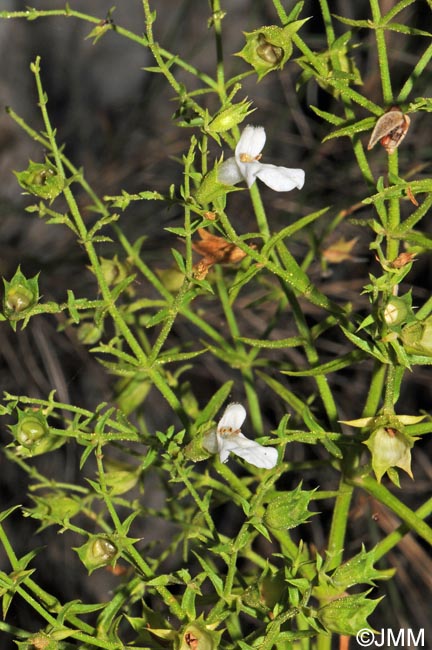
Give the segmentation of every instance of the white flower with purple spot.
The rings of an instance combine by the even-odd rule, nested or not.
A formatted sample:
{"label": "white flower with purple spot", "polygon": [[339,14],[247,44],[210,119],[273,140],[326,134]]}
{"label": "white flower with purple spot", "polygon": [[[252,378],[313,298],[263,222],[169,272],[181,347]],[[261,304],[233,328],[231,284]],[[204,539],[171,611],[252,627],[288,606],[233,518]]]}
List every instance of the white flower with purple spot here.
{"label": "white flower with purple spot", "polygon": [[246,417],[246,410],[240,403],[231,403],[226,408],[218,424],[216,429],[205,435],[203,441],[203,447],[211,453],[219,453],[220,461],[226,463],[231,452],[243,459],[259,468],[271,469],[277,464],[278,453],[275,447],[265,447],[254,441],[249,439],[242,434],[241,427]]}
{"label": "white flower with purple spot", "polygon": [[234,185],[244,180],[250,189],[257,178],[264,182],[267,186],[276,191],[289,191],[295,188],[301,189],[305,181],[305,173],[302,169],[288,168],[259,162],[266,139],[264,127],[247,125],[244,129],[236,146],[234,157],[228,159],[219,166],[218,173],[219,182],[229,185]]}

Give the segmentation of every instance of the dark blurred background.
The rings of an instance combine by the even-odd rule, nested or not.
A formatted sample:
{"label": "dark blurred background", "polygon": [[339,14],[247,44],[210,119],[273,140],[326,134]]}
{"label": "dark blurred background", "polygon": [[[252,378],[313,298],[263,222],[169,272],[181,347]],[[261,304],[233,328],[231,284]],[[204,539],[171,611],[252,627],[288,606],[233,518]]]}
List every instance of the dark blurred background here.
{"label": "dark blurred background", "polygon": [[[100,196],[151,189],[166,192],[170,184],[182,182],[181,166],[177,161],[187,149],[192,131],[179,128],[170,120],[178,106],[164,78],[144,71],[153,62],[147,50],[111,31],[94,45],[87,37],[93,25],[71,18],[57,17],[34,21],[0,20],[0,105],[10,106],[34,128],[42,128],[30,63],[40,54],[43,80],[51,119],[74,165],[84,167],[87,179]],[[342,114],[334,99],[312,81],[295,90],[301,71],[292,60],[281,73],[269,75],[257,84],[254,76],[245,80],[241,97],[248,96],[258,108],[249,121],[267,127],[266,161],[306,169],[305,189],[282,196],[263,188],[262,195],[275,231],[293,219],[330,204],[329,219],[342,210],[349,210],[370,192],[359,173],[348,138],[320,142],[331,129],[311,111],[310,105]],[[42,161],[45,153],[3,111],[0,115],[0,274],[10,280],[19,264],[28,277],[40,272],[41,291],[45,299],[63,301],[68,287],[78,295],[94,295],[94,278],[85,268],[85,257],[70,231],[62,227],[50,227],[24,210],[30,199],[22,194],[11,170],[25,169],[29,160]],[[2,391],[44,398],[55,387],[59,400],[91,408],[103,400],[113,400],[114,382],[68,329],[60,331],[61,320],[45,316],[33,319],[25,330],[13,333],[7,323],[0,326],[0,382]],[[37,545],[50,545],[41,562],[36,559],[37,578],[62,600],[81,598],[86,602],[106,598],[119,579],[102,571],[88,577],[69,547],[81,543],[70,535],[59,536],[52,528],[37,534],[35,521],[16,516],[12,520],[18,555]],[[387,561],[399,570],[392,586],[381,585],[375,595],[386,594],[374,626],[424,628],[426,639],[432,644],[430,613],[432,562],[429,549],[420,540],[408,535]],[[369,247],[369,231],[345,220],[331,239],[317,244],[317,258],[309,272],[322,291],[336,300],[352,301],[354,310],[368,312],[368,299],[360,294],[370,272],[380,273]],[[154,0],[152,6],[158,11],[155,34],[162,45],[211,75],[216,61],[213,34],[206,26],[210,13],[208,3],[191,0]],[[163,226],[181,225],[181,212],[145,202],[132,204],[121,223],[131,242],[145,234],[145,260],[151,267],[166,268],[172,266],[170,248],[182,246]],[[246,63],[232,55],[243,47],[243,32],[278,22],[270,0],[228,0],[222,4],[229,17],[223,22],[225,55],[230,75],[246,70]],[[354,503],[346,556],[359,551],[362,543],[368,547],[396,525],[393,516],[363,495]],[[432,146],[427,112],[412,116],[411,129],[399,151],[401,175],[419,178],[429,174]],[[430,41],[423,37],[410,38],[392,31],[387,37],[395,95]],[[226,379],[238,379],[237,372],[207,355],[196,362],[188,378],[202,407]],[[359,417],[351,408],[367,391],[371,368],[366,364],[330,377],[343,418]],[[430,460],[431,444],[425,439],[415,446],[413,468],[416,482],[402,476],[403,501],[416,508],[430,495],[432,472]],[[365,30],[356,34],[357,47],[352,51],[363,80],[362,92],[377,104],[382,102],[378,67],[372,33]],[[417,366],[407,379],[398,409],[400,413],[416,413],[421,409],[430,410],[430,369]],[[30,506],[26,496],[27,476],[0,456],[0,509],[19,503]],[[272,302],[249,294],[240,300],[239,308],[257,301],[240,321],[245,336],[259,336],[274,313]],[[341,237],[358,237],[354,259],[331,267],[331,273],[322,273],[318,250]],[[77,481],[79,459],[68,449],[34,461],[41,470],[67,481]],[[430,264],[427,254],[417,261],[402,290],[412,287],[415,306],[420,306],[430,295]],[[306,1],[302,17],[311,16],[301,34],[313,49],[327,48],[318,1]],[[112,15],[115,23],[138,33],[145,32],[140,0],[122,0]],[[239,233],[255,229],[246,195],[230,196],[230,206]],[[369,2],[337,0],[330,2],[333,13],[361,19],[369,17]],[[262,384],[262,401],[267,429],[275,427],[286,410]],[[403,13],[411,25],[424,29],[432,24],[429,3],[419,0]],[[113,3],[102,0],[72,0],[72,8],[104,19]],[[161,398],[152,393],[152,408],[146,414],[147,423],[163,429],[171,423]],[[325,503],[323,517],[315,517],[306,534],[320,551],[324,547],[327,531]],[[347,351],[347,343],[339,337],[322,342],[322,361]],[[386,173],[386,153],[376,148],[367,156],[376,176]],[[39,623],[28,619],[18,602],[13,605],[11,622],[37,630]],[[416,85],[409,100],[431,94],[431,68]],[[272,335],[277,339],[295,334],[290,317],[283,317]],[[217,328],[225,327],[219,305],[208,303],[206,315]],[[180,320],[172,334],[180,340],[190,339],[191,326]],[[318,483],[323,488],[335,488],[334,473],[324,467]],[[299,260],[307,252],[309,241],[293,240],[291,249]],[[312,391],[311,381],[287,382],[301,396]],[[296,367],[304,362],[297,351],[288,350],[285,358]],[[62,7],[61,2],[34,0],[36,9]],[[2,0],[1,9],[22,10],[22,2]],[[293,461],[309,457],[310,449],[292,449]],[[315,307],[304,304],[310,322],[321,318]],[[305,488],[317,487],[316,476],[303,475]],[[370,207],[354,211],[358,219],[373,216]],[[285,490],[294,488],[299,476],[286,478]],[[395,5],[394,1],[382,0],[382,14]],[[0,433],[3,442],[11,440],[4,427]],[[194,87],[194,78],[183,76],[189,87]],[[142,282],[136,289],[145,295],[146,285]],[[339,35],[347,28],[335,22]],[[234,399],[244,400],[244,394],[233,394]],[[361,109],[358,118],[367,116]]]}

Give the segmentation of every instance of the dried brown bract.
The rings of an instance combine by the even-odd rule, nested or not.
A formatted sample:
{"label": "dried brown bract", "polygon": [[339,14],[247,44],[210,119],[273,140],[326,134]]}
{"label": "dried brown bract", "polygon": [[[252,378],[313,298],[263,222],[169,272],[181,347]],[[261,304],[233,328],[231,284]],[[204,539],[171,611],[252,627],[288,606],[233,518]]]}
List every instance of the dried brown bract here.
{"label": "dried brown bract", "polygon": [[349,240],[346,240],[342,237],[327,248],[322,251],[324,259],[330,263],[337,264],[347,260],[353,260],[354,258],[352,254],[353,249],[358,239],[357,237]]}

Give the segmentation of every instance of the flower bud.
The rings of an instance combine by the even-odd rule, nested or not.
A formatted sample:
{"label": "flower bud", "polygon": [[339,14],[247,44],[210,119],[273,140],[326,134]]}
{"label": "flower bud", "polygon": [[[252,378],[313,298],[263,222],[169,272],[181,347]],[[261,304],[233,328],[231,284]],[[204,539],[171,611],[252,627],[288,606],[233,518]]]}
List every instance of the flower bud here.
{"label": "flower bud", "polygon": [[273,574],[269,573],[260,578],[259,580],[248,587],[242,595],[242,601],[249,606],[259,609],[272,610],[278,602],[280,602],[286,589],[286,584],[282,573]]}
{"label": "flower bud", "polygon": [[127,273],[126,266],[121,262],[120,262],[116,254],[113,259],[109,259],[101,257],[100,259],[101,269],[103,275],[106,283],[109,287],[117,284],[126,278]]}
{"label": "flower bud", "polygon": [[122,463],[116,460],[110,460],[106,459],[105,465],[106,469],[105,476],[106,485],[111,495],[118,495],[123,494],[134,488],[138,481],[141,473],[141,468],[127,463]]}
{"label": "flower bud", "polygon": [[215,116],[206,129],[211,133],[217,133],[224,132],[231,129],[242,122],[253,110],[249,110],[251,103],[244,101],[238,104],[235,104],[223,110]]}
{"label": "flower bud", "polygon": [[102,335],[103,331],[102,327],[100,327],[91,322],[85,322],[80,324],[77,331],[78,340],[85,345],[92,345],[98,342]]}

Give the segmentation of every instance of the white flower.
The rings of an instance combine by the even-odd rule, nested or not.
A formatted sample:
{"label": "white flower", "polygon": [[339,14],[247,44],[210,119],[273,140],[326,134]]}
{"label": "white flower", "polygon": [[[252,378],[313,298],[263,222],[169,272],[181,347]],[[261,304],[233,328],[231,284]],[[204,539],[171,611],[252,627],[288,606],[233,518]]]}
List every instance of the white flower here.
{"label": "white flower", "polygon": [[249,188],[258,178],[274,191],[289,191],[295,188],[302,189],[305,179],[305,172],[301,169],[293,169],[259,162],[266,138],[265,130],[260,125],[256,127],[249,125],[244,128],[235,150],[235,156],[222,163],[218,170],[218,179],[222,184],[233,185],[245,180]]}
{"label": "white flower", "polygon": [[260,468],[271,469],[277,464],[278,454],[276,448],[270,447],[264,447],[258,443],[245,437],[240,430],[243,423],[246,417],[246,410],[240,403],[231,403],[226,408],[217,426],[217,429],[210,432],[204,437],[203,444],[204,448],[211,453],[219,453],[220,461],[226,463],[231,452],[242,458],[248,462]]}

